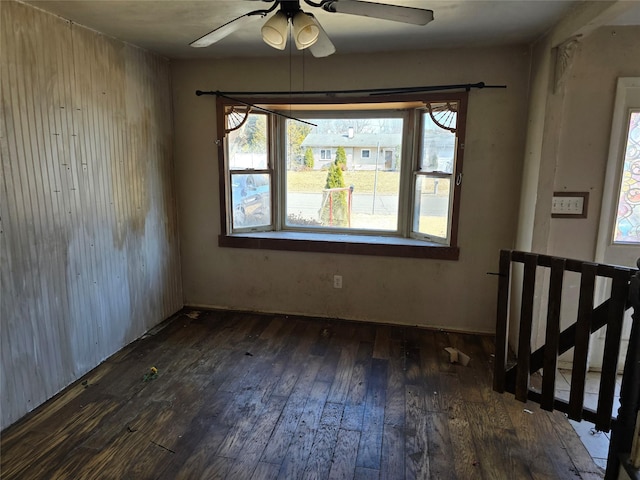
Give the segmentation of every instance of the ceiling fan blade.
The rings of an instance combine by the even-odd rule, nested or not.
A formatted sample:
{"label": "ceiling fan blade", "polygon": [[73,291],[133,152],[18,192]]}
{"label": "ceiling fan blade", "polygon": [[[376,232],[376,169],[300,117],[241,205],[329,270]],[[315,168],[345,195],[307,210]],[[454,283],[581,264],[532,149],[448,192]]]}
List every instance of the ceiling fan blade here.
{"label": "ceiling fan blade", "polygon": [[317,26],[319,30],[319,34],[317,39],[315,43],[308,48],[314,57],[319,58],[326,57],[333,54],[336,50],[335,47],[321,25],[313,15],[309,14]]}
{"label": "ceiling fan blade", "polygon": [[197,48],[206,47],[221,40],[233,32],[241,28],[249,22],[251,16],[258,15],[264,16],[265,14],[263,10],[250,12],[234,19],[213,30],[205,35],[190,43],[189,46]]}
{"label": "ceiling fan blade", "polygon": [[321,4],[325,11],[336,13],[343,13],[376,18],[406,23],[418,25],[425,25],[433,20],[433,10],[401,6],[355,0],[330,0]]}

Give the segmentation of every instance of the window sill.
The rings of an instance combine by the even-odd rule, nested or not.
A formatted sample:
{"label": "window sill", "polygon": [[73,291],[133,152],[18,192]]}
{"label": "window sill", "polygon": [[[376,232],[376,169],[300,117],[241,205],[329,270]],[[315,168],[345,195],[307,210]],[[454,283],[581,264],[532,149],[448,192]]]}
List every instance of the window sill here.
{"label": "window sill", "polygon": [[218,245],[222,247],[277,250],[342,254],[435,259],[444,260],[458,260],[460,248],[412,239],[393,237],[337,234],[324,234],[300,232],[259,232],[228,235],[220,235]]}

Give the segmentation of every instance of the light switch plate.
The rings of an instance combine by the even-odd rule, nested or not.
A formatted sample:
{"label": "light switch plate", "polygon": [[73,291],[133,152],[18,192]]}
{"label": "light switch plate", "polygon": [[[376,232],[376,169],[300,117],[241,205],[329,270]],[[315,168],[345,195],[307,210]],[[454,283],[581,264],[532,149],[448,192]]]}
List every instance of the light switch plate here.
{"label": "light switch plate", "polygon": [[588,199],[588,192],[554,192],[553,196],[551,213],[552,218],[587,218]]}

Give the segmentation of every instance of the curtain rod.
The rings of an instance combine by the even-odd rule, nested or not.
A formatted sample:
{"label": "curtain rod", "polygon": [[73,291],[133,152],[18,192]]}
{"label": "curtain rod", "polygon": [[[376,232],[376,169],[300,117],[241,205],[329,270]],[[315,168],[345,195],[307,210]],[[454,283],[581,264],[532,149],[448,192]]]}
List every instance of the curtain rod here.
{"label": "curtain rod", "polygon": [[469,91],[473,88],[479,89],[488,88],[506,88],[506,85],[487,85],[482,81],[477,83],[441,85],[416,87],[383,88],[375,89],[344,90],[324,91],[284,91],[276,92],[272,91],[268,92],[234,92],[206,91],[196,90],[196,96],[207,95],[225,96],[234,95],[251,95],[255,96],[270,95],[278,95],[282,96],[293,95],[329,95],[352,94],[367,94],[371,96],[408,93],[416,93],[455,90],[464,90]]}
{"label": "curtain rod", "polygon": [[278,115],[278,116],[298,121],[312,126],[317,127],[317,125],[313,123],[294,117],[284,114],[284,113],[272,110],[235,98],[227,95],[220,92],[212,92],[219,96],[242,104],[256,109],[268,113]]}

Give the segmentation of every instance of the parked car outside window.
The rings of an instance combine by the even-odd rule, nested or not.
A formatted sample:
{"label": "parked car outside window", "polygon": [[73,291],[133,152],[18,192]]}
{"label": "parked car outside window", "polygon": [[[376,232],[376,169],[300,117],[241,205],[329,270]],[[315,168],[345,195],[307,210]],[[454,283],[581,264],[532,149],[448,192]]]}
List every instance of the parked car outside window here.
{"label": "parked car outside window", "polygon": [[233,212],[233,223],[235,227],[244,227],[270,224],[270,190],[269,175],[259,174],[233,174],[232,179],[231,189]]}

